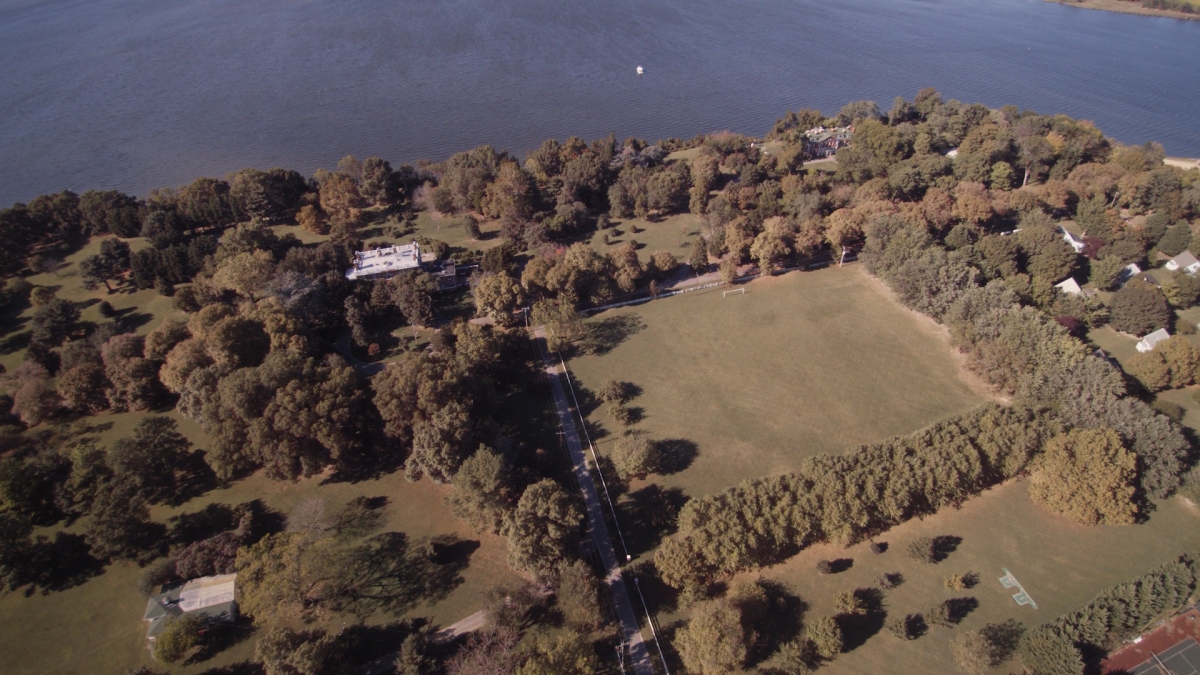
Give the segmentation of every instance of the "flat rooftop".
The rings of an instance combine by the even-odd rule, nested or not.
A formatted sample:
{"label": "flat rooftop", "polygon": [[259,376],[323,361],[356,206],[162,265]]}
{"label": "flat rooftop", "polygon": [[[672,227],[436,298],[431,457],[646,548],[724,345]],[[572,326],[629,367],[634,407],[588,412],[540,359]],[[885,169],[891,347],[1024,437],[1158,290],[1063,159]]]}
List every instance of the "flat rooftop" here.
{"label": "flat rooftop", "polygon": [[346,278],[350,280],[390,277],[398,272],[419,267],[421,260],[420,245],[415,241],[410,244],[374,249],[355,253],[354,266],[346,272]]}

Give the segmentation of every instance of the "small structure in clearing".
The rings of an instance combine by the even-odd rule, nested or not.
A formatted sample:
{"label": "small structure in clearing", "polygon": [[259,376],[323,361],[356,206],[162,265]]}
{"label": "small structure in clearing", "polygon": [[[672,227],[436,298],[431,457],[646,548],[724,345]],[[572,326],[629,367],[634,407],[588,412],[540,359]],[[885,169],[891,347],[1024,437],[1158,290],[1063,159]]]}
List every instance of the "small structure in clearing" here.
{"label": "small structure in clearing", "polygon": [[1157,344],[1170,338],[1170,335],[1165,328],[1161,328],[1146,335],[1137,343],[1136,348],[1139,352],[1148,352],[1154,349]]}
{"label": "small structure in clearing", "polygon": [[228,623],[236,620],[238,613],[235,597],[235,586],[236,574],[227,574],[194,579],[181,584],[164,588],[162,592],[149,598],[143,619],[149,623],[147,636],[151,644],[172,619],[187,614],[197,616],[207,623]]}

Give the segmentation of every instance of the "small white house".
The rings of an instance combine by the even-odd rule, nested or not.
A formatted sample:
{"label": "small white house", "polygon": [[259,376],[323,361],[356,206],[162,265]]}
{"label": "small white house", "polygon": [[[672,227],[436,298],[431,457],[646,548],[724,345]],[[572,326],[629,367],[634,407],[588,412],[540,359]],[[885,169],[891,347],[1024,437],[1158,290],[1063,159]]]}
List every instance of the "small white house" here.
{"label": "small white house", "polygon": [[1055,287],[1068,294],[1077,295],[1084,295],[1083,290],[1074,278],[1067,278],[1067,279],[1055,285]]}
{"label": "small white house", "polygon": [[1131,263],[1123,269],[1118,278],[1119,283],[1123,284],[1135,276],[1139,275],[1143,272],[1137,264]]}
{"label": "small white house", "polygon": [[1076,253],[1081,253],[1085,247],[1085,244],[1081,238],[1077,237],[1070,232],[1063,228],[1060,228],[1064,241],[1069,244]]}
{"label": "small white house", "polygon": [[1139,352],[1148,352],[1154,349],[1157,344],[1168,339],[1170,335],[1165,328],[1161,328],[1145,336],[1137,343],[1136,348]]}
{"label": "small white house", "polygon": [[1173,271],[1177,271],[1181,270],[1191,274],[1196,274],[1200,269],[1200,261],[1189,251],[1184,251],[1170,260],[1165,265],[1166,269]]}

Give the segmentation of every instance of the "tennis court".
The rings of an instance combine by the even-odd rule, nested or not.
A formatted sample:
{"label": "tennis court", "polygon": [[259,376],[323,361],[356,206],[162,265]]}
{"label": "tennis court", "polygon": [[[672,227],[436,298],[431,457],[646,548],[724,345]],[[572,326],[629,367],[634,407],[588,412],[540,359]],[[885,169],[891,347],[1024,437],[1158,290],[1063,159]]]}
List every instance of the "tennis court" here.
{"label": "tennis court", "polygon": [[1200,644],[1193,638],[1189,638],[1159,654],[1153,656],[1129,671],[1130,675],[1200,675]]}

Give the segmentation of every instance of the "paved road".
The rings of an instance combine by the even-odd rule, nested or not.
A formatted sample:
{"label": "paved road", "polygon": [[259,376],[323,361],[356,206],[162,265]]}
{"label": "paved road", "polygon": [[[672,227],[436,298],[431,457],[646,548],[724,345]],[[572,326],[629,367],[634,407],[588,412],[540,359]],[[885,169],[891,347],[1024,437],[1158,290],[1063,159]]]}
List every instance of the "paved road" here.
{"label": "paved road", "polygon": [[561,369],[546,346],[543,329],[537,328],[534,335],[543,358],[546,372],[550,377],[555,407],[566,441],[587,509],[589,534],[606,571],[605,581],[609,588],[635,675],[654,675],[647,648],[643,640],[638,621],[623,578],[617,556],[604,519],[604,508],[598,494],[575,423],[574,413],[564,389]]}

